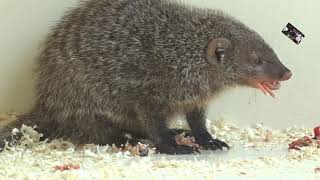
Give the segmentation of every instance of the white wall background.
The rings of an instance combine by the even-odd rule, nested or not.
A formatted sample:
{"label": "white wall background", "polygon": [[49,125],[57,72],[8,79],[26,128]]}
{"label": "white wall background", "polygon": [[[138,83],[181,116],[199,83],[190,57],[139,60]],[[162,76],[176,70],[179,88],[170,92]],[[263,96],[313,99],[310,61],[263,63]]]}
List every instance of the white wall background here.
{"label": "white wall background", "polygon": [[[293,71],[293,79],[283,84],[282,89],[277,92],[277,100],[265,96],[256,90],[244,88],[238,88],[227,93],[211,104],[208,118],[213,119],[226,115],[231,120],[238,124],[249,124],[261,122],[274,127],[285,127],[292,124],[308,126],[319,125],[320,121],[319,103],[320,99],[320,81],[317,79],[320,75],[319,47],[320,25],[318,18],[320,17],[320,0],[301,1],[295,0],[285,0],[281,1],[273,0],[264,1],[250,0],[237,1],[233,0],[184,0],[188,3],[203,7],[219,8],[241,20],[261,34],[271,45],[285,64]],[[50,26],[56,23],[67,8],[76,4],[77,0],[30,0],[26,1],[16,0],[0,0],[0,112],[14,111],[19,112],[27,111],[31,107],[33,100],[32,95],[32,71],[40,44],[48,31]],[[307,36],[300,45],[296,45],[279,32],[289,21]]]}

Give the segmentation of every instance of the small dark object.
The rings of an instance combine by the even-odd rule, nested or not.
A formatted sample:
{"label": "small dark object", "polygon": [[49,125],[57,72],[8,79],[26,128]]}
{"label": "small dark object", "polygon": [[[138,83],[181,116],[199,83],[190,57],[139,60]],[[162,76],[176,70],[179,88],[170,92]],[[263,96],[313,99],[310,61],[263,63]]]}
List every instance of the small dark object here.
{"label": "small dark object", "polygon": [[296,28],[290,23],[288,23],[284,29],[283,28],[282,33],[286,35],[288,37],[294,42],[297,44],[301,44],[300,43],[305,36],[303,33]]}

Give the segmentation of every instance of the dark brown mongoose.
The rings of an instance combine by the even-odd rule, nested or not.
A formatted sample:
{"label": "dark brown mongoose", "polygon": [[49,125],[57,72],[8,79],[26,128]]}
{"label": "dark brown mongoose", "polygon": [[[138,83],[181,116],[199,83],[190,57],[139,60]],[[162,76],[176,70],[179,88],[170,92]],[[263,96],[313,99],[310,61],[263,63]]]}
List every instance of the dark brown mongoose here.
{"label": "dark brown mongoose", "polygon": [[218,10],[202,9],[192,7],[168,0],[88,0],[67,13],[57,25],[53,28],[46,41],[38,61],[36,93],[36,103],[31,111],[19,117],[14,123],[2,128],[0,135],[2,139],[10,136],[9,130],[22,124],[37,125],[39,131],[44,133],[46,137],[53,138],[61,137],[70,138],[74,143],[119,144],[127,142],[125,134],[130,133],[135,137],[146,138],[154,142],[160,152],[170,154],[186,154],[194,152],[191,147],[177,145],[174,139],[174,135],[167,125],[168,121],[176,115],[184,115],[197,142],[206,148],[214,150],[229,146],[225,143],[212,137],[208,132],[205,125],[207,104],[227,88],[242,85],[257,88],[259,84],[263,84],[273,90],[279,88],[279,81],[288,80],[292,74],[279,60],[272,48],[255,32],[240,22]]}

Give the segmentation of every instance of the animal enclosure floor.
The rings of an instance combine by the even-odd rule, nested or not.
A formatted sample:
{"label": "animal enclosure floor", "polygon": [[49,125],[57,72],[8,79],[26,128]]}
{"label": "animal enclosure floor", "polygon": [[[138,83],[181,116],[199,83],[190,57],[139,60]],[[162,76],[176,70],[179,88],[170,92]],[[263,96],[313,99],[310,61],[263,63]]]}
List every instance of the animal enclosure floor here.
{"label": "animal enclosure floor", "polygon": [[[104,146],[88,145],[80,147],[75,146],[69,142],[60,140],[54,141],[50,143],[30,141],[27,149],[20,146],[6,150],[0,154],[0,179],[116,179],[224,179],[288,179],[292,180],[315,179],[320,179],[320,174],[316,172],[316,168],[320,168],[320,149],[315,146],[304,147],[300,151],[294,150],[288,150],[288,143],[295,139],[312,134],[312,128],[298,128],[294,127],[283,130],[273,130],[260,124],[247,128],[239,128],[228,122],[223,120],[219,120],[209,125],[211,131],[216,131],[219,138],[224,140],[229,143],[232,147],[230,151],[219,151],[215,152],[209,151],[204,151],[200,154],[192,155],[182,155],[176,156],[152,154],[146,157],[134,157],[128,152],[110,152],[110,147]],[[56,165],[64,165],[66,164],[79,165],[79,169],[61,171],[56,169]],[[26,132],[25,136],[30,136]]]}

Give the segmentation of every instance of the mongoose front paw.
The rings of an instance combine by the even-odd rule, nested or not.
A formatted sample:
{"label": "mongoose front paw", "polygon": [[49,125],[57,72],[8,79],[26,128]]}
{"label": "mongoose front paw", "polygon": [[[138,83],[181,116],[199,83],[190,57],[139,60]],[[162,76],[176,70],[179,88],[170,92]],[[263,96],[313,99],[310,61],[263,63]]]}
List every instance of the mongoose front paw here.
{"label": "mongoose front paw", "polygon": [[228,149],[229,150],[230,148],[228,144],[218,139],[212,139],[210,140],[205,144],[202,145],[205,149],[216,150],[218,149],[223,150],[224,147]]}
{"label": "mongoose front paw", "polygon": [[215,150],[219,150],[217,149],[223,150],[224,147],[228,149],[229,150],[230,148],[228,144],[218,139],[213,139],[211,135],[207,132],[204,133],[196,137],[196,142],[201,146],[206,149]]}

